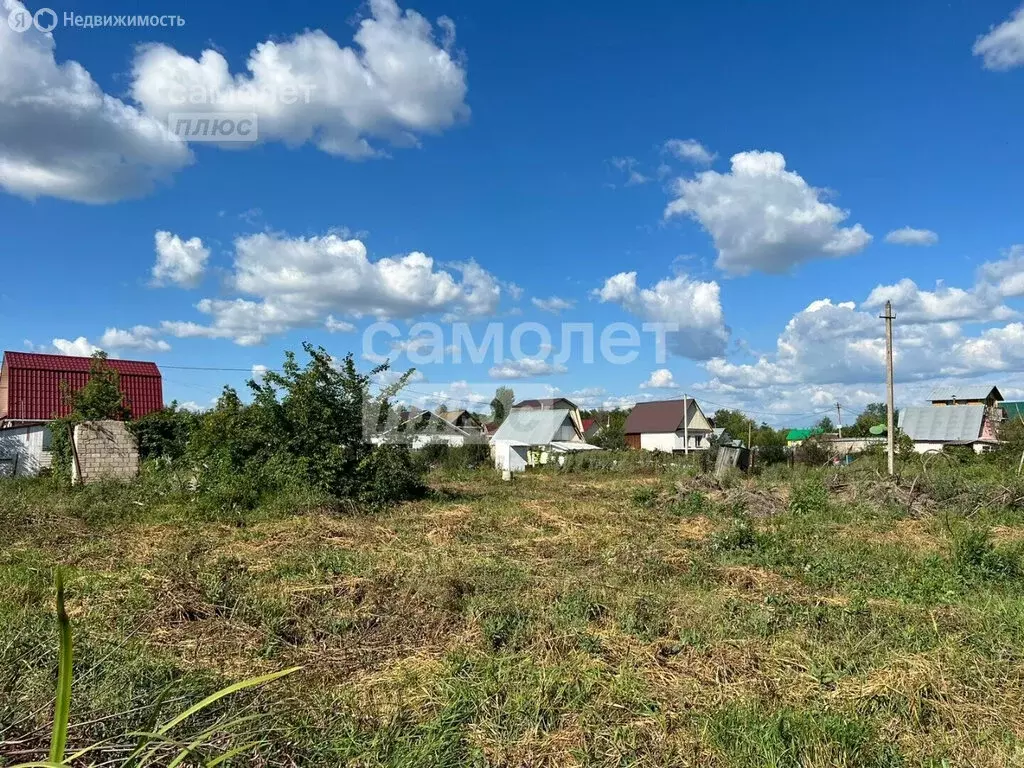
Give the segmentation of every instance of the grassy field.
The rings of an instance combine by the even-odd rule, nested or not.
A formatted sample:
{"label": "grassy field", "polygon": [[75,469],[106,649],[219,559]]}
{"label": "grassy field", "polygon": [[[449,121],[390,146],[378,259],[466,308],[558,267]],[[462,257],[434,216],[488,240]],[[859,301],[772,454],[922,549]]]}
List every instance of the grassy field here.
{"label": "grassy field", "polygon": [[43,480],[0,485],[0,765],[45,755],[57,662],[51,569],[65,565],[76,650],[70,748],[113,738],[95,760],[117,760],[131,731],[145,728],[157,706],[173,712],[231,681],[299,664],[302,672],[224,701],[193,728],[242,715],[266,743],[234,761],[239,765],[467,766],[1024,766],[1024,484],[983,467],[908,474],[895,486],[856,464],[840,471],[783,470],[719,485],[701,476],[537,472],[504,485],[490,473],[432,476],[430,498],[373,515],[333,511],[299,498],[241,515],[200,512],[176,495],[137,486],[55,490]]}

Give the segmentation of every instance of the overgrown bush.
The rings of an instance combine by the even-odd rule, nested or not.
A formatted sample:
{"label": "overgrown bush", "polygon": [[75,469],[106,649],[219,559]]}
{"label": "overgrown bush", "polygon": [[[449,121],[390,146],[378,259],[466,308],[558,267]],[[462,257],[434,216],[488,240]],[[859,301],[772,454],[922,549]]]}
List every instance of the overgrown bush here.
{"label": "overgrown bush", "polygon": [[338,363],[321,348],[303,344],[310,361],[301,368],[292,352],[287,353],[281,372],[268,371],[261,382],[249,381],[254,396],[252,404],[244,404],[234,390],[227,386],[213,410],[199,416],[185,448],[185,462],[195,470],[195,487],[213,503],[228,507],[252,508],[267,494],[301,486],[341,499],[359,499],[377,505],[414,497],[419,493],[421,472],[410,459],[407,450],[391,446],[373,447],[366,438],[384,401],[405,383],[408,373],[374,399],[369,392],[371,378],[387,369],[382,365],[365,375],[357,372],[351,353]]}
{"label": "overgrown bush", "polygon": [[604,471],[631,474],[659,474],[685,470],[689,468],[695,471],[700,459],[694,453],[688,458],[680,454],[673,454],[655,451],[630,450],[618,451],[604,450],[600,451],[582,451],[568,454],[559,471],[570,473],[592,471]]}
{"label": "overgrown bush", "polygon": [[794,486],[789,507],[792,513],[806,516],[825,514],[828,508],[828,493],[819,476],[814,475],[805,479]]}
{"label": "overgrown bush", "polygon": [[787,463],[789,456],[785,445],[771,445],[757,446],[755,456],[755,460],[754,464],[755,468]]}
{"label": "overgrown bush", "polygon": [[398,445],[382,445],[367,454],[358,466],[359,482],[359,500],[372,506],[382,506],[396,501],[416,498],[422,495],[425,489],[420,471],[415,465],[406,446]]}
{"label": "overgrown bush", "polygon": [[195,413],[179,408],[175,401],[169,406],[128,423],[128,428],[137,440],[141,460],[157,459],[178,460],[184,455],[191,434],[201,417]]}
{"label": "overgrown bush", "polygon": [[485,443],[471,443],[459,446],[452,446],[442,443],[431,443],[414,452],[415,461],[426,469],[433,469],[440,468],[446,471],[453,472],[464,470],[471,470],[490,464],[490,455],[489,446]]}
{"label": "overgrown bush", "polygon": [[813,467],[821,467],[829,463],[831,457],[831,453],[828,446],[822,441],[813,437],[804,441],[802,444],[795,448],[795,462]]}

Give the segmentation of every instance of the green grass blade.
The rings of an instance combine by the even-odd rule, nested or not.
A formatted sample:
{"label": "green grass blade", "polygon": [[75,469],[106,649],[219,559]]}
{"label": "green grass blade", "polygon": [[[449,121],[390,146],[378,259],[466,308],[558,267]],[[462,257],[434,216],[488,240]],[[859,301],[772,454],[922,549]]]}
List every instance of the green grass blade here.
{"label": "green grass blade", "polygon": [[253,741],[234,748],[215,758],[206,764],[206,768],[215,768],[233,757],[246,751],[263,743],[262,741]]}
{"label": "green grass blade", "polygon": [[72,664],[73,654],[70,622],[65,609],[63,575],[58,567],[55,577],[57,596],[57,612],[60,636],[60,648],[58,678],[53,728],[50,752],[50,762],[58,765],[63,764],[66,745],[69,718],[72,681]]}
{"label": "green grass blade", "polygon": [[214,693],[186,710],[157,730],[160,735],[165,734],[180,723],[224,697],[245,689],[261,685],[294,673],[302,668],[297,666],[266,675],[250,678],[228,686]]}
{"label": "green grass blade", "polygon": [[192,756],[205,744],[210,740],[213,735],[219,731],[227,731],[236,728],[244,723],[260,719],[261,714],[253,714],[233,720],[223,724],[219,723],[201,733],[190,743],[179,752],[175,759],[168,763],[167,768],[175,768],[183,762],[187,758]]}

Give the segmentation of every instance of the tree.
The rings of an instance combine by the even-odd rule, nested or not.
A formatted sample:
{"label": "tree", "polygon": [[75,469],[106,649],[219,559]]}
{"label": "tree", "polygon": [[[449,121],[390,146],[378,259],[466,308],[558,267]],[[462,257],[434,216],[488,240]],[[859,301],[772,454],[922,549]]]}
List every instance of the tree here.
{"label": "tree", "polygon": [[627,448],[624,429],[628,412],[620,409],[616,409],[606,413],[602,419],[605,423],[591,442],[596,445],[607,450],[623,450]]}
{"label": "tree", "polygon": [[72,391],[65,387],[63,394],[66,402],[70,405],[71,411],[70,418],[76,421],[86,421],[111,419],[118,420],[128,420],[131,416],[130,409],[126,406],[120,386],[119,374],[107,363],[108,357],[104,351],[97,351],[92,355],[87,383],[80,390]]}
{"label": "tree", "polygon": [[836,428],[834,424],[828,416],[824,416],[815,426],[815,428],[826,434],[835,432]]}
{"label": "tree", "polygon": [[492,423],[499,425],[504,421],[511,409],[514,402],[515,397],[513,389],[507,386],[498,386],[495,396],[491,403],[491,419]]}
{"label": "tree", "polygon": [[734,439],[739,439],[746,442],[749,430],[755,427],[753,420],[746,416],[738,410],[720,409],[713,414],[712,420],[717,428],[724,428],[727,433]]}
{"label": "tree", "polygon": [[132,415],[125,402],[120,386],[119,374],[108,363],[107,353],[98,351],[92,355],[87,382],[80,390],[72,391],[66,384],[62,384],[62,396],[70,411],[66,417],[53,420],[50,425],[51,435],[51,468],[54,476],[63,481],[70,480],[73,457],[72,437],[74,426],[84,421],[113,420],[125,421]]}
{"label": "tree", "polygon": [[365,374],[358,373],[351,353],[339,363],[322,348],[304,342],[303,347],[310,360],[304,367],[300,367],[293,352],[287,352],[281,371],[267,371],[260,382],[251,379],[247,384],[254,394],[253,412],[263,438],[276,454],[290,458],[310,483],[339,497],[356,496],[359,490],[359,468],[372,449],[366,436],[375,432],[381,416],[381,406],[406,385],[410,371],[372,397],[369,392],[371,382],[388,368],[386,363]]}
{"label": "tree", "polygon": [[877,402],[868,404],[850,427],[847,434],[852,437],[861,437],[870,435],[870,428],[873,426],[886,424],[887,412],[886,404],[881,402]]}

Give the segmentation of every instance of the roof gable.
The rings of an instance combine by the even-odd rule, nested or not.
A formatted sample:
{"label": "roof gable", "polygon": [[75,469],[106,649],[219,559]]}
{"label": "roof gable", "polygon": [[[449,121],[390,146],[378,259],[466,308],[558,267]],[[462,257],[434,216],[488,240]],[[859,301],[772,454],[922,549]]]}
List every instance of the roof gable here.
{"label": "roof gable", "polygon": [[545,410],[527,409],[512,410],[492,437],[492,441],[505,441],[516,442],[532,445],[539,445],[554,442],[560,429],[564,427],[571,427],[577,438],[583,439],[568,409]]}
{"label": "roof gable", "polygon": [[673,433],[683,428],[684,415],[689,411],[688,427],[697,430],[711,430],[710,425],[696,401],[691,398],[637,403],[627,417],[624,430],[626,434],[653,433]]}
{"label": "roof gable", "polygon": [[[48,421],[52,418],[66,416],[70,411],[70,405],[64,395],[64,390],[78,391],[88,383],[92,358],[6,351],[0,369],[0,419]],[[161,374],[155,363],[150,362],[107,359],[106,364],[118,373],[121,392],[133,418],[138,418],[163,407]]]}

